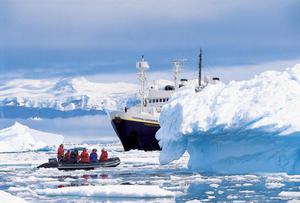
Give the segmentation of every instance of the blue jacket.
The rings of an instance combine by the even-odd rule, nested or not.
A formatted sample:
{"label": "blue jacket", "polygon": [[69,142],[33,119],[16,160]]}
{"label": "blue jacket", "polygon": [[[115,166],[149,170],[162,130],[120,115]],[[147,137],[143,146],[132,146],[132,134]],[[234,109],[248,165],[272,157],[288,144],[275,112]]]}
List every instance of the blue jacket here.
{"label": "blue jacket", "polygon": [[92,152],[90,155],[90,161],[93,162],[97,162],[98,160],[98,156],[96,152]]}

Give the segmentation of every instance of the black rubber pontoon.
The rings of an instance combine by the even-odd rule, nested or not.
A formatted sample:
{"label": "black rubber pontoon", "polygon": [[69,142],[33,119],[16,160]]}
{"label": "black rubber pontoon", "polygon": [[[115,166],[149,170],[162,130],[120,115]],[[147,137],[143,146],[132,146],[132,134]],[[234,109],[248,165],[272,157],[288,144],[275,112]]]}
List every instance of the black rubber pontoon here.
{"label": "black rubber pontoon", "polygon": [[63,162],[59,163],[58,164],[57,159],[49,159],[48,163],[45,163],[37,167],[38,168],[57,168],[60,170],[92,170],[96,168],[107,167],[115,167],[119,165],[120,163],[120,159],[117,157],[113,157],[115,158],[111,158],[106,161],[101,161],[94,163],[65,163]]}

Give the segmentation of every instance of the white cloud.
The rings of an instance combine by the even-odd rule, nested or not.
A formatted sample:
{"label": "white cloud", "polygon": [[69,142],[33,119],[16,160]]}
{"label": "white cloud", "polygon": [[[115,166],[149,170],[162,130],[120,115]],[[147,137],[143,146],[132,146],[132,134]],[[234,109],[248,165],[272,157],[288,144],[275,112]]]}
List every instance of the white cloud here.
{"label": "white cloud", "polygon": [[215,67],[205,71],[206,74],[214,76],[219,76],[223,81],[227,82],[233,80],[244,80],[249,79],[262,72],[270,70],[281,71],[285,70],[286,68],[291,67],[297,64],[300,64],[300,59],[294,59],[292,60],[273,61],[259,64],[249,65],[240,66],[224,67]]}
{"label": "white cloud", "polygon": [[[300,64],[300,59],[293,59],[295,60],[274,61],[258,64],[252,65],[236,66],[220,67],[222,66],[214,67],[204,67],[203,75],[213,77],[219,77],[224,82],[228,82],[232,80],[244,80],[249,79],[260,73],[265,71],[270,70],[282,71],[289,67],[291,67],[297,64]],[[99,74],[95,75],[87,76],[90,80],[100,82],[114,82],[121,81],[133,83],[137,83],[138,81],[137,77],[138,77],[137,73],[126,73],[122,74]],[[171,66],[169,70],[151,72],[151,67],[147,74],[148,76],[148,81],[150,81],[158,79],[162,79],[173,80],[173,74]],[[186,69],[182,71],[182,78],[192,79],[196,79],[198,77],[198,73],[196,69],[194,70]]]}
{"label": "white cloud", "polygon": [[[287,16],[291,3],[298,0],[268,0],[264,1],[256,0],[120,0],[30,0],[23,1],[15,0],[0,0],[0,51],[4,52],[0,56],[0,70],[1,74],[11,71],[12,78],[16,72],[15,69],[24,69],[19,72],[17,78],[21,74],[27,75],[34,73],[36,77],[44,77],[43,71],[53,75],[69,75],[83,74],[88,72],[129,71],[128,60],[142,52],[156,59],[157,64],[163,64],[164,59],[177,54],[192,58],[192,52],[200,47],[207,50],[218,64],[237,64],[295,57],[299,50],[299,28],[297,33],[294,27],[299,24],[296,17]],[[223,72],[226,76],[228,68],[219,68],[219,72]],[[110,64],[118,61],[120,64]],[[114,67],[112,71],[107,67]],[[100,65],[105,62],[109,65]],[[290,20],[294,22],[285,22]]]}
{"label": "white cloud", "polygon": [[188,22],[205,22],[210,20],[215,21],[225,18],[235,12],[251,11],[268,5],[267,2],[244,0],[240,1],[232,0],[210,0],[206,1],[192,0],[186,0],[182,1],[174,0],[96,0],[92,1],[78,0],[34,0],[22,1],[12,0],[2,4],[9,10],[4,13],[8,16],[6,26],[2,26],[1,33],[7,40],[3,40],[3,44],[9,47],[20,46],[29,46],[62,47],[94,46],[111,47],[113,44],[121,46],[127,46],[132,43],[132,39],[136,38],[137,33],[151,29],[158,29],[158,26],[167,28],[179,23],[183,25]]}

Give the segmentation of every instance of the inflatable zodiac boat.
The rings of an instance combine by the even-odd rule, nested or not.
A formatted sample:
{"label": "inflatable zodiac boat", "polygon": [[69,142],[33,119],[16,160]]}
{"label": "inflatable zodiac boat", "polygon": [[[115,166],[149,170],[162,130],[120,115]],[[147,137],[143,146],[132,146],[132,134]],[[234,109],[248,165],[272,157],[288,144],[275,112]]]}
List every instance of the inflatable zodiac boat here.
{"label": "inflatable zodiac boat", "polygon": [[101,161],[94,163],[72,163],[62,162],[58,162],[56,158],[50,158],[47,163],[42,164],[37,167],[38,168],[56,168],[60,170],[92,170],[97,168],[106,167],[115,167],[119,165],[120,163],[120,159],[117,157],[113,157],[115,158],[111,158],[106,161]]}

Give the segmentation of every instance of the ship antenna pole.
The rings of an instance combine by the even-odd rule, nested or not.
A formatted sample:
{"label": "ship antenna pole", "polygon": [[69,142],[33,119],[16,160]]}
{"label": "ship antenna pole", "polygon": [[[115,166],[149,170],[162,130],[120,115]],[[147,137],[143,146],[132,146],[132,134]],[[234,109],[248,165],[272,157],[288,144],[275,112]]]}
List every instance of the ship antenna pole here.
{"label": "ship antenna pole", "polygon": [[202,64],[202,51],[200,48],[199,59],[198,69],[199,68],[198,83],[199,87],[201,87],[201,78]]}
{"label": "ship antenna pole", "polygon": [[146,104],[145,92],[146,78],[145,71],[150,67],[147,61],[146,62],[143,55],[141,61],[137,62],[136,64],[136,68],[140,71],[139,73],[140,87],[140,98],[141,108],[141,112],[143,112]]}

